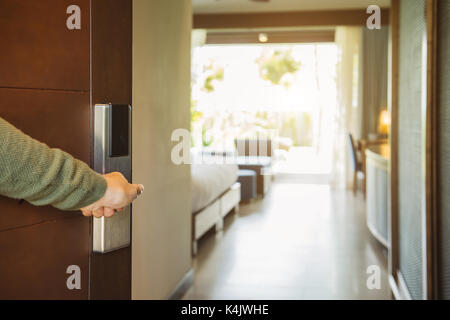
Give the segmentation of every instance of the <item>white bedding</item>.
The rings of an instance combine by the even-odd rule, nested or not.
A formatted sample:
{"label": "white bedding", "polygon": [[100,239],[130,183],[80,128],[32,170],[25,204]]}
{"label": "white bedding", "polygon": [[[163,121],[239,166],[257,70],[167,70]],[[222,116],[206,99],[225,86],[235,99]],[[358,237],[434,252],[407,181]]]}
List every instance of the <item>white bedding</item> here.
{"label": "white bedding", "polygon": [[192,212],[194,213],[206,207],[216,199],[238,180],[238,166],[234,164],[191,164],[192,190]]}

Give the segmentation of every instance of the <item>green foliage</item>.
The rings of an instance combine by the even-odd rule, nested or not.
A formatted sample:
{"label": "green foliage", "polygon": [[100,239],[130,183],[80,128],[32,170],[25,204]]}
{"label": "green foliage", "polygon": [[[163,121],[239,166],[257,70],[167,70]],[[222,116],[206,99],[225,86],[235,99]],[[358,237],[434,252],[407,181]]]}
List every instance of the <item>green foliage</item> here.
{"label": "green foliage", "polygon": [[222,81],[224,78],[224,70],[222,67],[214,69],[211,65],[208,69],[213,73],[206,77],[203,88],[208,92],[210,92],[214,91],[214,81]]}
{"label": "green foliage", "polygon": [[205,147],[209,147],[213,142],[213,138],[210,136],[208,140],[207,137],[208,129],[204,127],[202,127],[202,146]]}
{"label": "green foliage", "polygon": [[277,85],[282,84],[287,87],[291,84],[289,82],[282,79],[288,74],[294,74],[300,69],[301,63],[297,61],[291,56],[291,50],[283,51],[276,50],[268,59],[263,57],[258,60],[260,76],[263,79],[271,82],[272,84]]}
{"label": "green foliage", "polygon": [[191,116],[191,123],[196,121],[202,117],[203,115],[203,113],[199,111],[196,110],[196,106],[197,102],[191,99],[191,106],[190,110]]}

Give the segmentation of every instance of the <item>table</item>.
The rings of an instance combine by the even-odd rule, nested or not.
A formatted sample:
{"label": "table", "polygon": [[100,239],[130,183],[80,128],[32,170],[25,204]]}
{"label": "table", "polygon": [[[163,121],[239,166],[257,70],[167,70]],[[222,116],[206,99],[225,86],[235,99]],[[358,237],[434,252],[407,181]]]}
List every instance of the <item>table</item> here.
{"label": "table", "polygon": [[367,177],[366,170],[366,149],[370,147],[381,145],[388,145],[388,140],[384,138],[380,139],[362,139],[358,140],[358,149],[360,153],[361,157],[361,162],[364,179],[363,188],[364,197],[366,197],[366,175]]}
{"label": "table", "polygon": [[377,145],[370,146],[365,149],[366,189],[366,203],[367,225],[370,231],[375,238],[386,247],[388,247],[388,180],[388,168],[390,157],[390,148],[388,144],[379,144]]}

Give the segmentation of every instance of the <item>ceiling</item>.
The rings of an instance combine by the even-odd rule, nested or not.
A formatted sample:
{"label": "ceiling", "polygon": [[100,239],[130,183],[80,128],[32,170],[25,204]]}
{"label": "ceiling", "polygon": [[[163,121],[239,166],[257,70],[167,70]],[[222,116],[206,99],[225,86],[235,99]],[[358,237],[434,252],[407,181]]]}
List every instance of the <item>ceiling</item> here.
{"label": "ceiling", "polygon": [[370,5],[378,5],[381,7],[390,7],[390,0],[270,0],[270,2],[256,2],[248,0],[192,0],[194,13],[231,13],[254,12],[294,11],[311,10],[355,9],[367,8]]}

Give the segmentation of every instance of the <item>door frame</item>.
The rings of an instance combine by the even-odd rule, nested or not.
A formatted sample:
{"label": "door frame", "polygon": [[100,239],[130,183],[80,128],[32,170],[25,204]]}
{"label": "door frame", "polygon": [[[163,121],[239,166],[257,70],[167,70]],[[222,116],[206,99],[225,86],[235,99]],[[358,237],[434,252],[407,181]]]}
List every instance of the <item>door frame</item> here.
{"label": "door frame", "polygon": [[[422,122],[424,126],[422,131],[424,146],[421,156],[423,160],[423,172],[424,202],[422,207],[423,235],[423,299],[438,299],[438,247],[437,172],[437,95],[436,91],[437,83],[437,6],[438,0],[425,0],[426,37],[426,71],[426,82],[424,86],[426,93],[426,99],[422,105]],[[398,173],[399,163],[398,159],[399,115],[398,111],[399,103],[399,48],[400,36],[399,32],[400,22],[400,0],[392,0],[390,20],[391,31],[390,66],[390,111],[391,115],[390,146],[391,150],[390,173],[390,226],[389,231],[391,243],[389,249],[389,281],[392,292],[396,299],[412,299],[399,268],[399,210]]]}

